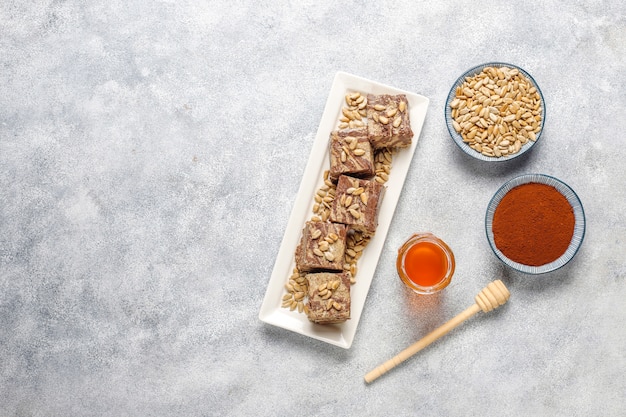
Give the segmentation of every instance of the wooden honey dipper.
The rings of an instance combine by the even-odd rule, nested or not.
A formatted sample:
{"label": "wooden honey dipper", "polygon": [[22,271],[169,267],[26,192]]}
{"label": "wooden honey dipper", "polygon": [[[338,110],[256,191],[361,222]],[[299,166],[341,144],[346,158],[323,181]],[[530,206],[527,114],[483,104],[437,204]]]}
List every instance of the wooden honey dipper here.
{"label": "wooden honey dipper", "polygon": [[452,319],[430,333],[392,358],[377,367],[365,375],[365,382],[370,383],[382,375],[389,371],[415,354],[449,332],[480,311],[489,312],[506,303],[510,296],[510,293],[501,280],[495,280],[482,289],[479,294],[475,297],[475,303]]}

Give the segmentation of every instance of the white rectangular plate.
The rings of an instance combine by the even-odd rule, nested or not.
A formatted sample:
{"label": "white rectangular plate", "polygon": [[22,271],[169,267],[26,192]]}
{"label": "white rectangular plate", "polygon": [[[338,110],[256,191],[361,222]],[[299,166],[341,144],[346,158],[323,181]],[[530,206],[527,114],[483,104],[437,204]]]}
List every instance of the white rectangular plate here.
{"label": "white rectangular plate", "polygon": [[[347,349],[351,346],[371,283],[386,237],[425,119],[429,102],[427,97],[401,90],[339,71],[335,76],[297,196],[296,201],[291,213],[262,305],[259,315],[261,321],[286,329]],[[295,266],[294,254],[300,239],[305,222],[311,218],[315,193],[323,183],[323,172],[329,168],[329,136],[331,131],[337,128],[346,93],[358,91],[364,94],[405,94],[408,100],[411,125],[414,135],[411,147],[395,152],[389,177],[386,185],[387,189],[380,207],[377,229],[375,235],[368,244],[357,264],[356,284],[351,286],[351,319],[344,323],[331,325],[320,325],[311,323],[305,314],[281,307],[282,297],[285,293],[285,285]]]}

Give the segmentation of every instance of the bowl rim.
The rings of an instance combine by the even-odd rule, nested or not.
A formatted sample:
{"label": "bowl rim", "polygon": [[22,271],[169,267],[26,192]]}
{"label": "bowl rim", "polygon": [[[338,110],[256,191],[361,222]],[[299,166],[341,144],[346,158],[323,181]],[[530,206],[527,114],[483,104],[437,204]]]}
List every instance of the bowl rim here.
{"label": "bowl rim", "polygon": [[[488,204],[485,216],[485,228],[487,239],[492,250],[496,257],[506,265],[513,269],[523,273],[535,275],[542,274],[554,271],[564,266],[576,255],[582,244],[585,235],[586,225],[584,210],[580,199],[574,190],[568,185],[555,177],[546,174],[534,173],[530,173],[517,176],[505,182],[495,193]],[[492,229],[495,210],[502,199],[510,190],[516,187],[528,183],[539,183],[552,186],[567,199],[572,207],[575,218],[574,232],[572,238],[568,247],[563,255],[554,261],[540,266],[530,266],[513,261],[507,257],[496,247]]]}
{"label": "bowl rim", "polygon": [[[467,70],[457,78],[450,89],[444,104],[444,114],[447,129],[455,144],[465,153],[477,159],[488,162],[503,162],[512,160],[524,154],[534,147],[543,134],[546,117],[546,105],[545,98],[541,89],[533,76],[529,74],[526,70],[517,65],[499,61],[494,61],[477,65]],[[536,137],[536,140],[525,145],[516,153],[509,155],[498,157],[490,157],[476,151],[463,141],[461,135],[457,133],[452,124],[451,110],[449,105],[455,96],[456,88],[463,82],[466,77],[474,75],[487,67],[493,67],[504,67],[515,68],[528,78],[533,85],[538,91],[542,105],[542,118],[540,126],[541,128]]]}

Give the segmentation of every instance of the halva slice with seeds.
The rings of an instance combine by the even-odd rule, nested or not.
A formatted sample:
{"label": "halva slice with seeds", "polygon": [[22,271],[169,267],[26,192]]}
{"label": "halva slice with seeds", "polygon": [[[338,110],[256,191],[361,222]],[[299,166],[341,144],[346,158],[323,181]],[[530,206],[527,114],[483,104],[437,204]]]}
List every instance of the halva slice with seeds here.
{"label": "halva slice with seeds", "polygon": [[414,134],[411,128],[410,121],[407,96],[403,94],[397,95],[378,95],[368,94],[367,99],[367,119],[368,137],[373,147],[377,149],[382,148],[405,148],[411,145]]}
{"label": "halva slice with seeds", "polygon": [[369,178],[373,176],[375,172],[374,163],[374,153],[370,142],[368,138],[367,128],[330,132],[330,165],[329,176],[332,181],[336,181],[341,174],[348,174],[357,177]]}
{"label": "halva slice with seeds", "polygon": [[309,320],[315,323],[322,324],[331,324],[344,322],[350,318],[351,303],[350,292],[350,274],[346,272],[338,273],[310,273],[306,275],[308,286],[308,294],[307,315]]}
{"label": "halva slice with seeds", "polygon": [[331,207],[330,218],[332,222],[345,224],[356,230],[372,234],[375,232],[378,224],[378,214],[385,188],[382,184],[374,180],[354,178],[346,175],[339,176],[336,191],[336,195]]}
{"label": "halva slice with seeds", "polygon": [[307,221],[303,230],[300,243],[296,249],[295,258],[296,266],[299,271],[341,271],[343,267],[346,241],[347,229],[346,225],[317,221]]}

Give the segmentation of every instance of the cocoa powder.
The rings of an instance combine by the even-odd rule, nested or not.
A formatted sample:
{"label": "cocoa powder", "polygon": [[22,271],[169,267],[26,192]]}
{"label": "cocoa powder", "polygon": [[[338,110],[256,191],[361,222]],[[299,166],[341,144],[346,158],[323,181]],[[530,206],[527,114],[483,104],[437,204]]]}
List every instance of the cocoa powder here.
{"label": "cocoa powder", "polygon": [[567,249],[571,241],[574,231],[575,219],[572,207],[565,197],[552,186],[538,183],[528,183],[513,188],[502,199],[495,210],[492,228],[496,247],[507,257],[516,262],[531,266],[541,266],[557,260]]}

